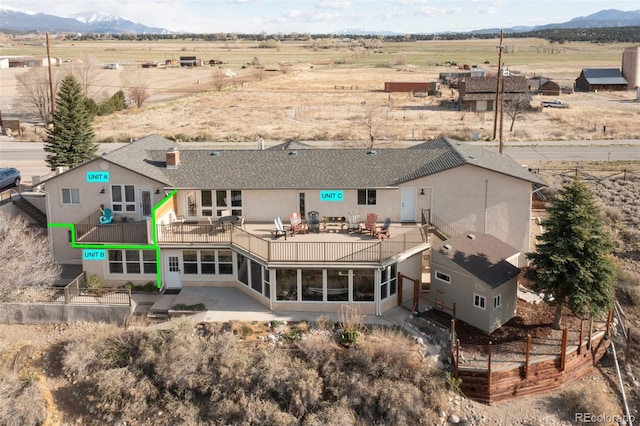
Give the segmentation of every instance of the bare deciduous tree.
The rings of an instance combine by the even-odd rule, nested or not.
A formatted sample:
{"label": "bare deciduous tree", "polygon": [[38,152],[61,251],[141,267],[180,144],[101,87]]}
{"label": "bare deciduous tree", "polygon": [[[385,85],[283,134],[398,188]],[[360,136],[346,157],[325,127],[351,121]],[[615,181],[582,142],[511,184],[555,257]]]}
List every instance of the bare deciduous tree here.
{"label": "bare deciduous tree", "polygon": [[148,88],[148,84],[141,69],[126,69],[122,74],[122,79],[124,87],[126,87],[129,98],[138,108],[142,107],[144,103],[150,96]]}
{"label": "bare deciduous tree", "polygon": [[224,85],[224,80],[226,76],[224,71],[222,68],[218,67],[219,68],[215,68],[212,72],[212,79],[215,89],[220,92]]}
{"label": "bare deciduous tree", "polygon": [[82,61],[79,65],[73,67],[72,72],[74,76],[83,89],[83,95],[88,98],[93,98],[98,94],[96,88],[94,87],[101,78],[103,71],[97,58],[90,55],[85,55]]}
{"label": "bare deciduous tree", "polygon": [[283,74],[287,74],[289,72],[293,65],[291,62],[287,61],[283,61],[279,63],[280,70],[281,70]]}
{"label": "bare deciduous tree", "polygon": [[376,141],[384,137],[389,110],[387,106],[371,104],[365,104],[363,115],[361,119],[361,123],[367,132],[367,148],[372,149],[374,146]]}
{"label": "bare deciduous tree", "polygon": [[[27,115],[43,122],[45,125],[51,122],[52,118],[51,109],[51,98],[48,71],[46,67],[34,67],[23,73],[16,75],[18,96],[17,103],[18,108]],[[54,98],[57,93],[61,78],[61,73],[57,71],[52,72],[53,82]]]}
{"label": "bare deciduous tree", "polygon": [[39,287],[53,284],[59,278],[61,269],[52,256],[50,251],[47,237],[38,230],[32,229],[25,220],[17,216],[10,216],[0,211],[0,278],[0,301],[6,301],[15,299],[16,295],[31,287]]}
{"label": "bare deciduous tree", "polygon": [[515,122],[520,116],[524,116],[527,111],[531,108],[530,104],[531,96],[527,94],[520,94],[512,100],[505,104],[504,110],[511,119],[510,132],[512,132],[514,127]]}
{"label": "bare deciduous tree", "polygon": [[264,79],[266,72],[264,66],[263,66],[258,65],[254,67],[253,72],[254,75],[258,81],[262,81]]}

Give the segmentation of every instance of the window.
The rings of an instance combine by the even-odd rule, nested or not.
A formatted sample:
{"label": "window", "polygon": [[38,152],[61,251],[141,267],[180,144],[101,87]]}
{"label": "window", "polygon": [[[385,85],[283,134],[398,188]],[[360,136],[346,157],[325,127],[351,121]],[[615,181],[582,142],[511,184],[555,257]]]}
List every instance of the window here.
{"label": "window", "polygon": [[439,280],[449,284],[451,282],[451,278],[449,275],[436,271],[435,273],[435,277]]}
{"label": "window", "polygon": [[221,275],[233,275],[233,259],[231,250],[219,250],[218,253],[218,273]]}
{"label": "window", "polygon": [[385,268],[381,272],[381,299],[385,299],[396,294],[397,292],[397,263]]}
{"label": "window", "polygon": [[200,261],[201,269],[201,273],[205,275],[212,275],[216,273],[215,268],[215,251],[211,250],[203,250],[200,252],[201,258],[201,263]]}
{"label": "window", "polygon": [[477,294],[474,294],[474,306],[484,310],[485,308],[485,297]]}
{"label": "window", "polygon": [[213,200],[212,191],[208,190],[201,191],[201,196],[202,216],[209,217],[213,216]]}
{"label": "window", "polygon": [[62,204],[67,204],[76,205],[80,204],[79,189],[75,188],[62,188]]}
{"label": "window", "polygon": [[112,208],[114,212],[136,212],[135,187],[132,185],[113,185],[111,188]]}
{"label": "window", "polygon": [[501,294],[497,294],[493,299],[493,309],[496,309],[500,307],[501,305]]}
{"label": "window", "polygon": [[358,192],[358,205],[376,205],[376,190],[370,189],[359,189]]}
{"label": "window", "polygon": [[302,283],[302,301],[323,301],[323,270],[319,269],[301,269]]}
{"label": "window", "polygon": [[156,255],[155,251],[149,250],[108,250],[109,273],[114,274],[156,274]]}
{"label": "window", "polygon": [[327,301],[332,302],[343,302],[348,301],[349,293],[349,283],[350,271],[347,269],[327,269]]}
{"label": "window", "polygon": [[193,275],[198,274],[198,252],[195,250],[183,250],[183,270],[185,275]]}
{"label": "window", "polygon": [[374,301],[374,293],[375,271],[374,269],[357,269],[353,271],[353,294],[352,301],[370,302]]}
{"label": "window", "polygon": [[296,301],[298,293],[298,271],[295,269],[276,269],[276,300],[291,301]]}

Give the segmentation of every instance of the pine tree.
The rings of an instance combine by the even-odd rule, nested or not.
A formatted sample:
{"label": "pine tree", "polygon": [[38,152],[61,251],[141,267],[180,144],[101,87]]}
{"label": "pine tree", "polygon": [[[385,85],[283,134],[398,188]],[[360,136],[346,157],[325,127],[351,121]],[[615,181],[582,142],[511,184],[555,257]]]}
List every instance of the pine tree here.
{"label": "pine tree", "polygon": [[81,87],[72,75],[68,75],[62,82],[60,90],[56,98],[55,109],[51,128],[47,129],[47,138],[44,149],[47,153],[46,161],[52,169],[59,166],[73,167],[95,157],[98,149],[97,145],[94,141],[95,136],[91,121],[91,114],[87,111]]}
{"label": "pine tree", "polygon": [[533,286],[536,291],[544,292],[546,299],[556,306],[553,328],[560,329],[562,317],[562,308],[566,305],[576,315],[593,319],[611,308],[614,301],[615,277],[613,260],[611,254],[613,246],[605,230],[597,208],[587,187],[576,178],[572,183],[562,188],[552,202],[548,219],[542,222],[543,232],[538,238],[537,252],[527,254],[533,265],[526,273],[526,277],[534,282]]}

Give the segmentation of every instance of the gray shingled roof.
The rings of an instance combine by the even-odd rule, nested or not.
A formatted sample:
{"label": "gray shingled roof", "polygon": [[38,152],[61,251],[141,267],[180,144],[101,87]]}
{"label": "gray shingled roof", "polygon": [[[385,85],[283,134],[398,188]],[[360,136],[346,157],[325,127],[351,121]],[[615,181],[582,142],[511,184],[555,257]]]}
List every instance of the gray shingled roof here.
{"label": "gray shingled roof", "polygon": [[[497,77],[469,77],[460,83],[461,87],[461,92],[464,92],[465,96],[472,93],[493,93],[495,97],[497,86]],[[526,77],[522,76],[504,76],[500,78],[504,85],[504,93],[524,93],[528,92],[528,87]]]}
{"label": "gray shingled roof", "polygon": [[510,158],[459,142],[441,138],[428,141],[408,149],[378,149],[373,152],[363,149],[236,150],[192,149],[179,148],[180,163],[176,169],[166,169],[166,149],[180,145],[154,135],[125,146],[104,156],[108,160],[178,188],[239,189],[320,189],[328,188],[345,189],[397,187],[401,183],[466,164],[475,165],[540,185],[545,185],[537,176],[532,174]]}
{"label": "gray shingled roof", "polygon": [[[467,232],[443,242],[433,248],[441,254],[482,281],[495,288],[516,276],[520,273],[520,269],[505,260],[510,257],[519,253],[518,250],[491,235],[480,233],[471,233]],[[451,247],[446,249],[445,245]],[[473,234],[473,238],[468,237]]]}
{"label": "gray shingled roof", "polygon": [[594,69],[583,69],[582,72],[585,78],[589,84],[603,84],[614,85],[627,85],[628,83],[622,75],[620,69],[614,68],[598,68]]}

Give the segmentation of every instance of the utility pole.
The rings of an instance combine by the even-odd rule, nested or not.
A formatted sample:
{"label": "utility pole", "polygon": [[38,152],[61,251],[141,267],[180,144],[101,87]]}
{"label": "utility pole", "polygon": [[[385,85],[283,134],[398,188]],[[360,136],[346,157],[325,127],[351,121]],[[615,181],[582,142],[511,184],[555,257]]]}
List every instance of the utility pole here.
{"label": "utility pole", "polygon": [[502,154],[503,150],[503,121],[504,116],[503,112],[504,108],[504,78],[501,83],[500,98],[500,117],[499,140],[499,153]]}
{"label": "utility pole", "polygon": [[51,114],[52,120],[54,115],[55,107],[55,102],[53,88],[52,71],[51,60],[50,49],[49,38],[49,34],[50,33],[46,32],[46,42],[47,50],[48,64],[49,86],[51,105]]}
{"label": "utility pole", "polygon": [[498,60],[498,72],[497,76],[496,97],[494,108],[495,110],[494,119],[493,136],[493,140],[495,140],[497,131],[498,111],[498,107],[500,95],[502,67],[502,61],[501,59],[503,47],[503,31],[501,28],[500,37],[500,45],[497,47],[499,55]]}

